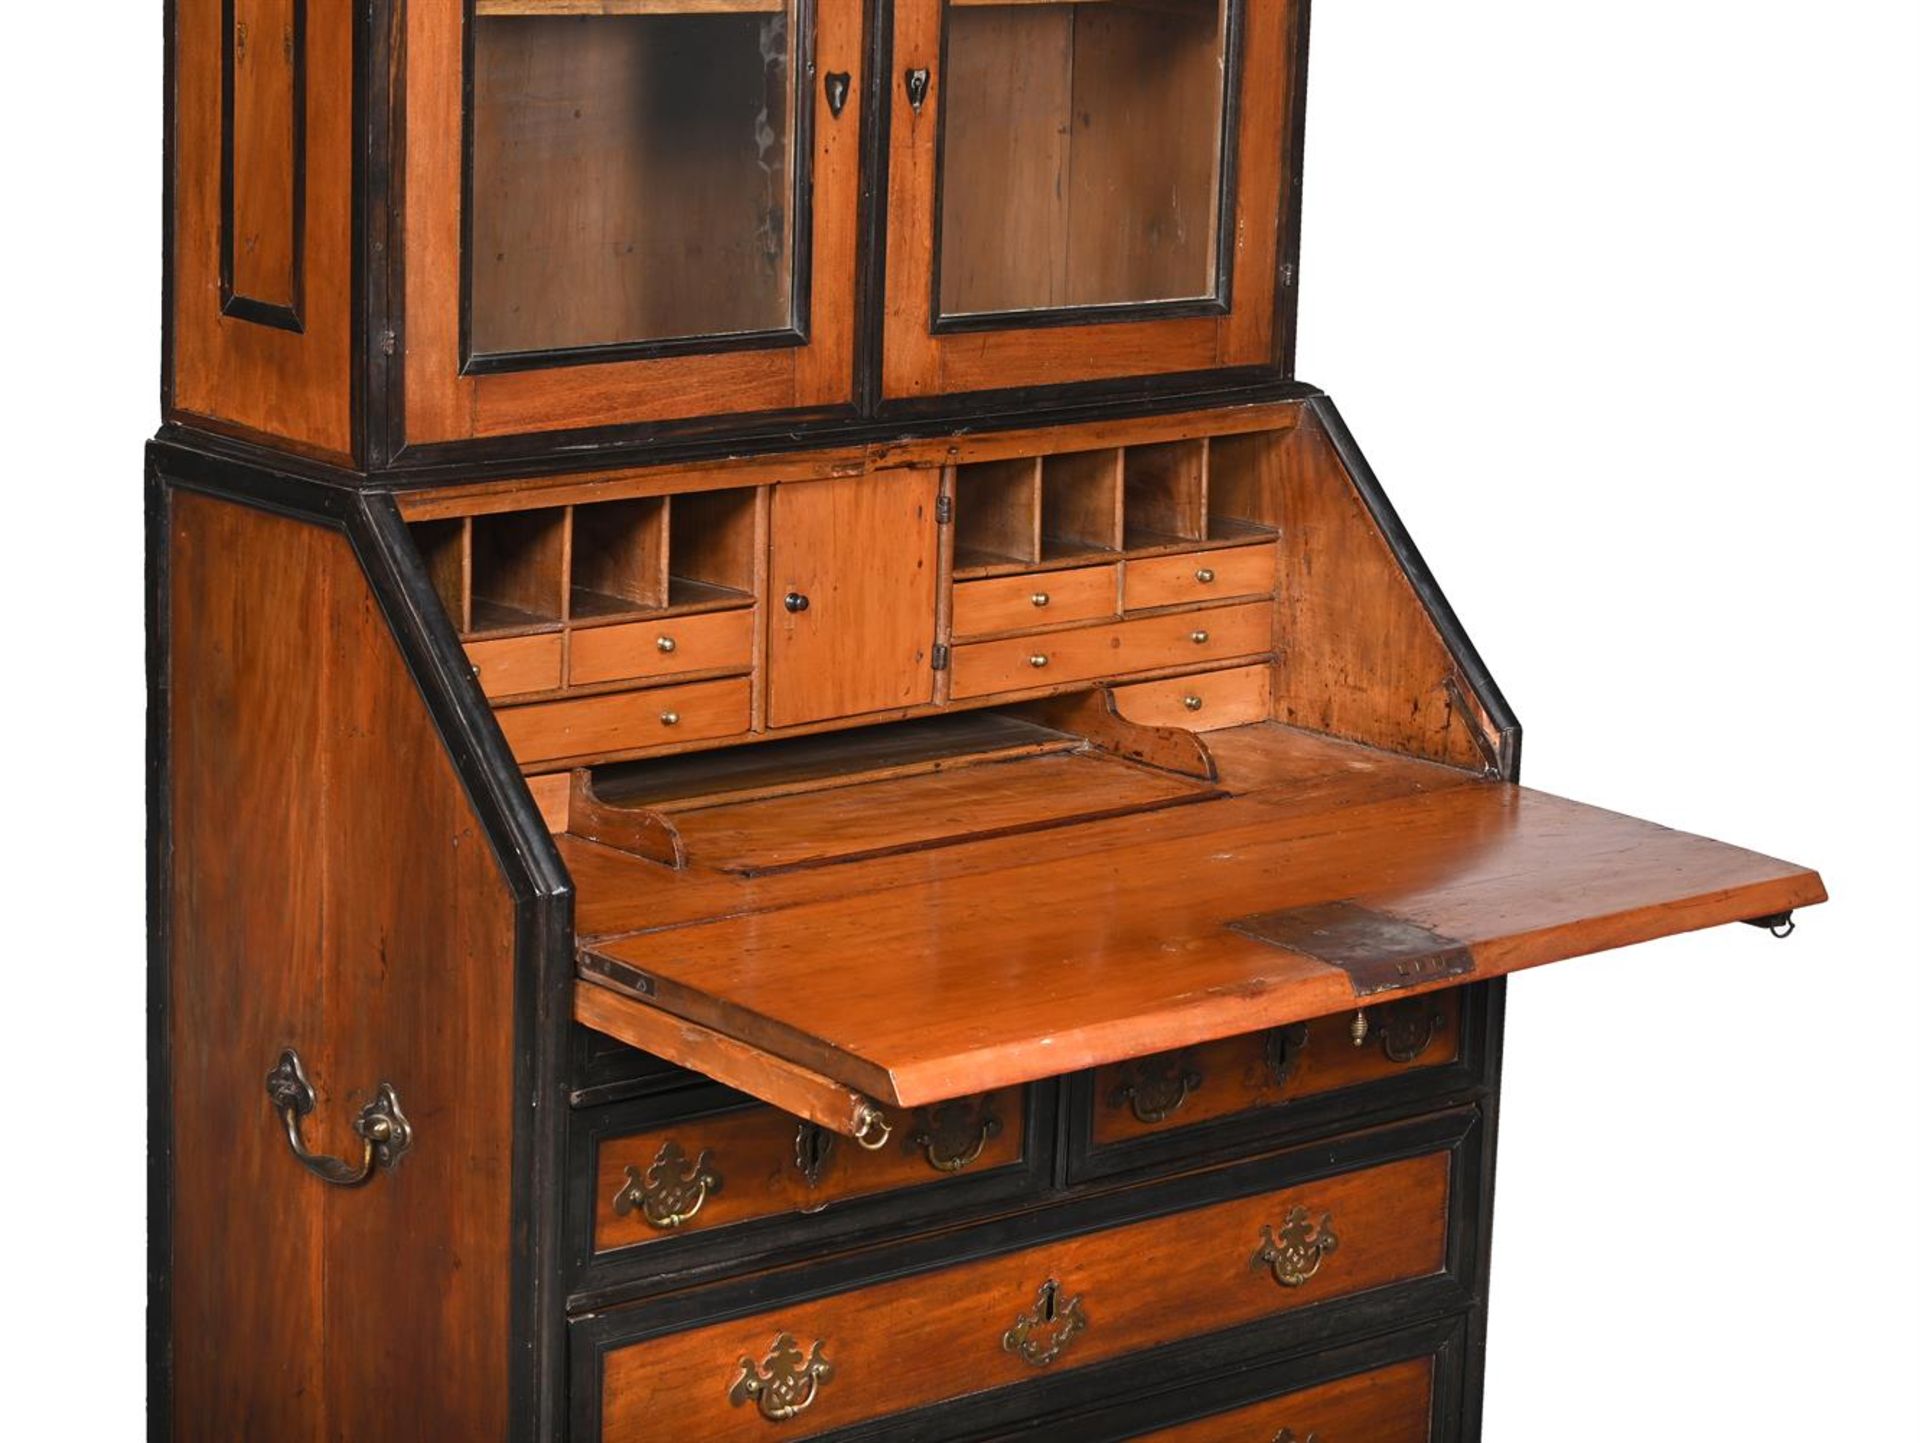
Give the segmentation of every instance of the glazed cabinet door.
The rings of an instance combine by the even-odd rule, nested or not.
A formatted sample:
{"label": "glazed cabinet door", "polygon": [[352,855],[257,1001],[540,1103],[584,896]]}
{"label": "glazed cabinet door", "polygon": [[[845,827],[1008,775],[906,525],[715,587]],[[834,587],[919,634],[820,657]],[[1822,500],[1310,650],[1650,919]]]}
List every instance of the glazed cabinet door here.
{"label": "glazed cabinet door", "polygon": [[893,0],[884,360],[884,394],[893,399],[1154,375],[1278,367],[1283,361],[1276,302],[1284,201],[1295,133],[1296,5],[1287,0]]}
{"label": "glazed cabinet door", "polygon": [[767,722],[773,729],[921,705],[932,701],[938,551],[935,512],[940,477],[931,470],[901,470],[775,487],[772,504],[771,606]]}
{"label": "glazed cabinet door", "polygon": [[711,415],[830,408],[851,401],[862,0],[468,0],[407,7],[404,366],[400,429],[408,446]]}

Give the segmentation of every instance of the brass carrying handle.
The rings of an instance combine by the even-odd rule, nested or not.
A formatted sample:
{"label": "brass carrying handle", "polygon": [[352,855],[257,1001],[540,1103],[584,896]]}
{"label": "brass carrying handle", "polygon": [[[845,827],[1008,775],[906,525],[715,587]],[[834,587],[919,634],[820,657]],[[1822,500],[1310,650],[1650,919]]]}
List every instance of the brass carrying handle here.
{"label": "brass carrying handle", "polygon": [[412,1143],[411,1127],[400,1106],[396,1092],[389,1083],[381,1082],[373,1099],[364,1106],[353,1125],[364,1146],[358,1163],[309,1151],[301,1135],[301,1120],[314,1111],[316,1100],[297,1051],[287,1049],[266,1079],[266,1090],[274,1108],[280,1113],[292,1154],[305,1168],[333,1186],[352,1187],[366,1183],[376,1171],[393,1168]]}

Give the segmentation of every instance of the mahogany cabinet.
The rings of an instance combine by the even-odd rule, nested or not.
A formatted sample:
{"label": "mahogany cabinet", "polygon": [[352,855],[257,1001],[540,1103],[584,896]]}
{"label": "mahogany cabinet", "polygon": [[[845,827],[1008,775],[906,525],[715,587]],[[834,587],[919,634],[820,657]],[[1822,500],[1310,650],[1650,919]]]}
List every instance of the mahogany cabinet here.
{"label": "mahogany cabinet", "polygon": [[1299,0],[381,0],[175,0],[170,17],[167,423],[151,444],[153,1437],[298,1440],[1125,1439],[1468,1443],[1479,1434],[1505,983],[1511,972],[1699,927],[1749,921],[1781,932],[1825,891],[1812,870],[1519,786],[1520,728],[1329,399],[1291,376],[1291,306],[1306,14]]}

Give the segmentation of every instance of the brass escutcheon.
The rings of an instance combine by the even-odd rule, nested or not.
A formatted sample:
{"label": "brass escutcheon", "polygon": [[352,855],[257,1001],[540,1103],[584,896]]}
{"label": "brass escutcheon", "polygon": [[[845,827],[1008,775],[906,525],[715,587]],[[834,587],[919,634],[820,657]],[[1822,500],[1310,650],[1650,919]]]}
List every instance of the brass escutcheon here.
{"label": "brass escutcheon", "polygon": [[1267,1035],[1265,1041],[1266,1061],[1275,1088],[1283,1087],[1293,1078],[1305,1053],[1309,1035],[1308,1023],[1297,1023],[1273,1029]]}
{"label": "brass escutcheon", "polygon": [[739,1359],[740,1373],[727,1392],[731,1404],[737,1407],[754,1401],[761,1416],[771,1422],[783,1422],[805,1412],[817,1398],[820,1387],[833,1379],[834,1367],[823,1355],[824,1342],[816,1339],[809,1354],[803,1353],[795,1337],[787,1332],[778,1335],[764,1364],[757,1364],[750,1356]]}
{"label": "brass escutcheon", "polygon": [[1332,1230],[1330,1214],[1324,1215],[1316,1227],[1306,1207],[1295,1207],[1289,1213],[1276,1238],[1271,1226],[1263,1227],[1260,1246],[1252,1257],[1250,1268],[1254,1271],[1269,1269],[1278,1285],[1288,1288],[1301,1288],[1317,1274],[1325,1258],[1337,1250],[1338,1240]]}
{"label": "brass escutcheon", "polygon": [[1378,1010],[1378,1031],[1384,1055],[1392,1062],[1403,1065],[1412,1063],[1425,1053],[1444,1026],[1444,1012],[1425,998],[1412,998]]}
{"label": "brass escutcheon", "polygon": [[1038,1290],[1034,1306],[1021,1314],[1003,1336],[1003,1348],[1035,1368],[1044,1368],[1060,1357],[1074,1338],[1088,1326],[1080,1295],[1062,1303],[1060,1299],[1061,1285],[1050,1277]]}
{"label": "brass escutcheon", "polygon": [[[1275,1436],[1271,1443],[1301,1443],[1291,1429],[1283,1427]],[[1321,1435],[1317,1433],[1309,1433],[1304,1440],[1304,1443],[1322,1443]]]}
{"label": "brass escutcheon", "polygon": [[670,1140],[664,1143],[651,1164],[644,1171],[630,1164],[625,1170],[625,1181],[610,1203],[616,1216],[625,1217],[637,1210],[648,1225],[663,1231],[677,1229],[697,1215],[709,1196],[722,1190],[723,1178],[713,1169],[711,1150],[705,1150],[691,1163],[678,1143]]}

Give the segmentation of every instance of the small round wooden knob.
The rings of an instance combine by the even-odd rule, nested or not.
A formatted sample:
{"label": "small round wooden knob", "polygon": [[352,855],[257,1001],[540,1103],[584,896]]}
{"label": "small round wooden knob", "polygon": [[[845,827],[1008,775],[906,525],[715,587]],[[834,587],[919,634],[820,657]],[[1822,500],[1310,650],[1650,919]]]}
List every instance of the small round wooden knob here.
{"label": "small round wooden knob", "polygon": [[1206,645],[1210,640],[1210,633],[1205,630],[1196,630],[1190,634],[1192,642],[1197,645]]}
{"label": "small round wooden knob", "polygon": [[671,654],[677,650],[677,644],[674,638],[664,635],[657,638],[656,643],[657,649],[664,654]]}
{"label": "small round wooden knob", "polygon": [[1050,658],[1045,654],[1034,654],[1029,657],[1029,665],[1036,669],[1044,669],[1049,663]]}
{"label": "small round wooden knob", "polygon": [[678,725],[681,718],[677,711],[669,710],[660,714],[660,721],[663,726],[672,727]]}
{"label": "small round wooden knob", "polygon": [[1195,571],[1195,578],[1197,582],[1204,585],[1213,583],[1216,578],[1216,573],[1212,568],[1202,567]]}
{"label": "small round wooden knob", "polygon": [[1183,706],[1190,712],[1196,712],[1202,709],[1204,704],[1203,698],[1197,695],[1190,694],[1183,697]]}
{"label": "small round wooden knob", "polygon": [[1046,608],[1050,603],[1050,594],[1042,591],[1033,593],[1030,599],[1033,606],[1037,608]]}

